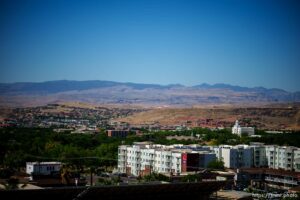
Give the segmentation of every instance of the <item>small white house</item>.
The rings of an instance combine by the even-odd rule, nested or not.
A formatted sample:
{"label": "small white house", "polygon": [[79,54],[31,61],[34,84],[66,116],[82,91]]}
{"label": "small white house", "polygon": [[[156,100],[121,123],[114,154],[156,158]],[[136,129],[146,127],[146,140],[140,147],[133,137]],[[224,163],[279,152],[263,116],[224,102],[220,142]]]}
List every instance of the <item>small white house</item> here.
{"label": "small white house", "polygon": [[246,135],[250,136],[255,134],[254,127],[241,127],[238,122],[238,120],[236,120],[235,124],[232,128],[232,134],[236,134],[240,136],[243,134],[248,134]]}
{"label": "small white house", "polygon": [[62,165],[61,162],[26,162],[26,173],[32,175],[32,174],[43,175],[50,175],[51,173],[60,171]]}

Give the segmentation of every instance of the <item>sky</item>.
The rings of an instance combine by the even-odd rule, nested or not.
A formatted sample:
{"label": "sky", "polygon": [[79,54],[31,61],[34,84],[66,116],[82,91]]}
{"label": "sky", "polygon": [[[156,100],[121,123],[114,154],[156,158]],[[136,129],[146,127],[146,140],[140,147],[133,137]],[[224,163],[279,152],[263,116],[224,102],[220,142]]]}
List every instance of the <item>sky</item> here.
{"label": "sky", "polygon": [[122,82],[150,83],[161,84],[181,84],[189,86],[205,83],[213,84],[220,83],[251,87],[260,86],[268,88],[280,88],[289,91],[300,91],[300,1],[294,0],[209,0],[205,1],[179,0],[99,0],[95,1],[79,0],[0,0],[0,82],[4,83],[21,82],[38,82],[56,80],[106,80]]}

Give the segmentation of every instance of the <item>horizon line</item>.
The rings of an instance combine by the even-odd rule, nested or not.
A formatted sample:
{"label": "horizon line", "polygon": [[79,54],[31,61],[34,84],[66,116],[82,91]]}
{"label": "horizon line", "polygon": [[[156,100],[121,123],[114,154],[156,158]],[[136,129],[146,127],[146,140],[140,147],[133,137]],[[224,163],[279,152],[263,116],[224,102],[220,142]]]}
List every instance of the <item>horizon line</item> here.
{"label": "horizon line", "polygon": [[64,81],[69,82],[87,82],[98,81],[109,82],[125,84],[135,84],[148,85],[167,86],[173,86],[177,85],[185,87],[194,87],[206,85],[210,86],[225,85],[223,86],[238,87],[248,89],[252,89],[259,88],[271,90],[282,90],[286,92],[288,92],[295,93],[300,92],[300,90],[293,91],[280,88],[273,87],[255,86],[252,87],[248,86],[233,85],[233,84],[217,82],[219,83],[208,83],[204,82],[193,85],[189,85],[178,83],[161,84],[159,83],[151,83],[131,82],[127,82],[119,81],[94,79],[86,80],[80,80],[62,79],[57,79],[59,80],[55,80],[35,81],[25,81],[5,82],[0,82],[0,84],[18,84],[31,83],[35,84],[51,82],[60,82]]}

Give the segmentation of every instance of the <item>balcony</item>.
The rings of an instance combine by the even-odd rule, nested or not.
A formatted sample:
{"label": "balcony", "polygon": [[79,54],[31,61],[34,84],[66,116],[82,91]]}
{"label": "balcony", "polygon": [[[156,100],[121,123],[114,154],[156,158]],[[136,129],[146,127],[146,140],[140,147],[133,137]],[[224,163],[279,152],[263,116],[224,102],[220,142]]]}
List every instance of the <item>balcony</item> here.
{"label": "balcony", "polygon": [[118,152],[119,155],[123,155],[127,154],[127,152],[123,150]]}
{"label": "balcony", "polygon": [[266,182],[267,181],[271,181],[274,182],[287,184],[298,185],[297,181],[283,179],[277,178],[265,177]]}

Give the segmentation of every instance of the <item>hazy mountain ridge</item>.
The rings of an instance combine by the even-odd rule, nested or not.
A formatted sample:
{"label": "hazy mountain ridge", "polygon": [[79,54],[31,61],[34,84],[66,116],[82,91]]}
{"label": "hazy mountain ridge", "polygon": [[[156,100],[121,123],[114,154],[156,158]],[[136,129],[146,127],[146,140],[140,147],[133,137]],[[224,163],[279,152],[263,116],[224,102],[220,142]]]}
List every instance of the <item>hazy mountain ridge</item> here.
{"label": "hazy mountain ridge", "polygon": [[35,83],[31,82],[6,83],[0,83],[0,94],[17,94],[15,95],[23,94],[49,94],[77,90],[79,91],[84,90],[94,89],[101,88],[119,86],[127,86],[136,89],[157,88],[155,89],[167,88],[178,85],[169,85],[165,86],[157,84],[150,84],[128,83],[123,83],[111,81],[102,81],[98,80],[86,81],[78,81],[61,80],[57,81],[51,81]]}
{"label": "hazy mountain ridge", "polygon": [[191,105],[217,103],[245,103],[249,102],[253,103],[260,102],[300,102],[300,92],[290,92],[280,89],[268,89],[261,87],[256,87],[252,88],[236,86],[221,83],[212,85],[207,84],[203,84],[190,87],[178,84],[165,85],[153,84],[124,83],[109,81],[72,81],[62,80],[60,81],[52,81],[37,83],[0,83],[0,105],[9,105],[16,106],[34,102],[38,104],[42,104],[54,102],[73,101],[79,101],[91,103],[143,104],[152,105]]}

